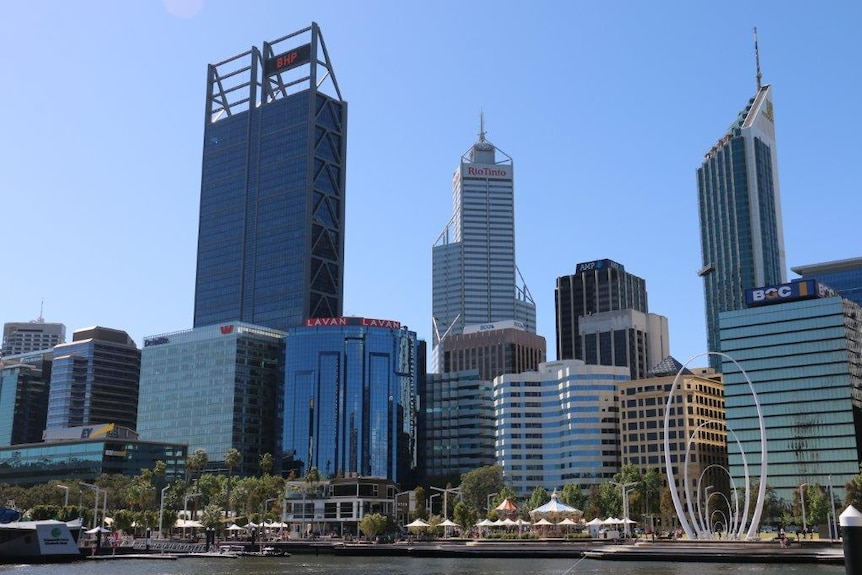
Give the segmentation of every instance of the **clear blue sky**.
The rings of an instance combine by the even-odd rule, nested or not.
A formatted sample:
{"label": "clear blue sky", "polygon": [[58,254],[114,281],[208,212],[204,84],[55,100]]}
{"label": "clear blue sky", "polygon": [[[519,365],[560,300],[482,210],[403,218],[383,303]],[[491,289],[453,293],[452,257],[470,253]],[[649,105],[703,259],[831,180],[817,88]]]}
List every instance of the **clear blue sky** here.
{"label": "clear blue sky", "polygon": [[191,328],[207,65],[319,22],[344,96],[349,103],[345,314],[399,320],[430,341],[431,246],[451,215],[451,179],[460,157],[476,139],[482,109],[489,140],[515,159],[517,262],[537,302],[538,332],[547,338],[549,360],[555,357],[554,290],[556,277],[573,273],[578,262],[610,257],[647,281],[650,311],[669,317],[672,354],[682,361],[706,351],[697,208],[695,170],[756,90],[752,30],[757,25],[764,82],[773,84],[787,266],[861,256],[860,211],[862,3],[855,1],[606,2],[312,1],[234,2],[209,0],[95,1],[5,2],[0,29],[0,59],[3,150],[0,154],[0,322],[35,320],[43,297],[45,320],[66,323],[68,332],[95,324],[126,330],[140,345],[144,336]]}

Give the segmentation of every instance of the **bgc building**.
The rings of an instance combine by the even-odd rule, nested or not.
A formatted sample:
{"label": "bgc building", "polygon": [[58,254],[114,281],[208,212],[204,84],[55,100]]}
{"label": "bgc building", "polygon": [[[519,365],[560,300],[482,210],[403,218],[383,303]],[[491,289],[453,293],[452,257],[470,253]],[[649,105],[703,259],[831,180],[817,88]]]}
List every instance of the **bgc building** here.
{"label": "bgc building", "polygon": [[[721,357],[724,376],[727,427],[738,435],[752,478],[761,475],[758,412],[742,369],[754,386],[764,417],[768,450],[767,469],[768,483],[783,500],[792,501],[793,491],[803,483],[833,486],[840,497],[844,497],[843,486],[857,474],[862,456],[862,307],[841,297],[816,279],[797,281],[746,290],[746,309],[720,313],[720,349],[729,357]],[[728,441],[729,468],[738,485],[743,477],[743,455],[735,441]]]}

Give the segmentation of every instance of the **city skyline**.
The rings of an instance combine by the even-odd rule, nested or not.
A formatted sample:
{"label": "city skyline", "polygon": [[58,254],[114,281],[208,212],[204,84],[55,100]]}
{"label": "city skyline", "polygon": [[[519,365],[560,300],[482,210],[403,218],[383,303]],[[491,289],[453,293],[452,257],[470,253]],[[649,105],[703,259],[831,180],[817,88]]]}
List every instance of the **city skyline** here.
{"label": "city skyline", "polygon": [[[852,26],[861,10],[850,2],[832,4],[829,11],[809,11],[802,7],[747,7],[748,21],[739,21],[741,3],[720,8],[670,4],[650,9],[629,2],[619,19],[620,8],[539,6],[533,13],[492,11],[490,2],[467,7],[452,3],[407,14],[413,24],[402,28],[386,2],[359,8],[336,3],[297,8],[276,23],[259,17],[268,12],[281,14],[277,4],[260,3],[257,10],[238,11],[208,3],[195,16],[178,17],[158,3],[119,7],[107,2],[72,8],[59,3],[12,7],[9,21],[17,24],[0,41],[0,56],[12,78],[32,78],[31,62],[63,61],[50,69],[55,83],[70,87],[63,107],[21,85],[1,96],[15,144],[0,161],[5,236],[25,238],[35,224],[55,231],[46,258],[13,251],[15,275],[0,288],[0,323],[35,319],[44,297],[46,321],[64,323],[70,331],[98,325],[124,330],[141,346],[144,336],[191,328],[202,142],[200,86],[206,64],[317,21],[322,28],[352,115],[348,143],[344,314],[395,319],[431,342],[431,261],[428,245],[449,213],[452,163],[475,134],[480,110],[484,110],[489,140],[499,143],[519,163],[515,202],[519,265],[537,305],[537,334],[554,339],[554,278],[573,273],[576,263],[609,257],[648,282],[651,309],[669,317],[671,353],[682,361],[706,350],[694,169],[755,87],[752,27],[758,26],[763,80],[773,86],[788,267],[858,257],[853,208],[858,187],[851,174],[862,118],[853,103],[856,81],[843,77],[861,48]],[[94,91],[106,71],[151,78],[145,90]],[[507,50],[518,33],[531,50]],[[544,94],[565,94],[565,105],[544,102]],[[825,106],[825,87],[840,80]],[[449,43],[434,34],[445,24]]]}

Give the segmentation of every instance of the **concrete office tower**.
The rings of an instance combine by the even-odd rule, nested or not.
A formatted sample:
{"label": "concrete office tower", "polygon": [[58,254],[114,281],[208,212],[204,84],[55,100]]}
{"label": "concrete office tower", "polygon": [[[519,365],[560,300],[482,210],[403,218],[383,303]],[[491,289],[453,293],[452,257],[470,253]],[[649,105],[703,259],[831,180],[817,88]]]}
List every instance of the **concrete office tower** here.
{"label": "concrete office tower", "polygon": [[813,279],[818,280],[837,292],[842,297],[862,306],[862,257],[793,267],[792,271],[800,275],[802,280]]}
{"label": "concrete office tower", "polygon": [[557,354],[559,359],[580,359],[591,365],[608,365],[629,367],[632,380],[645,377],[649,369],[669,355],[669,331],[666,317],[649,313],[645,280],[625,271],[624,266],[612,260],[602,259],[577,264],[575,274],[558,277],[555,292]]}
{"label": "concrete office tower", "polygon": [[418,450],[417,427],[417,394],[420,364],[419,348],[416,334],[396,321],[357,317],[308,319],[306,326],[289,329],[286,341],[283,450],[287,458],[293,458],[297,475],[302,477],[314,466],[324,478],[347,477],[352,474],[386,478],[403,485],[412,484],[417,467]]}
{"label": "concrete office tower", "polygon": [[[668,424],[669,454],[664,451],[664,419],[668,395],[683,365],[670,356],[651,368],[644,379],[620,382],[621,454],[623,465],[635,465],[643,474],[657,469],[663,487],[667,486],[665,467],[666,458],[670,457],[674,476],[678,489],[682,490],[684,485],[684,463],[688,454],[688,475],[694,489],[694,484],[701,483],[701,492],[711,485],[729,501],[733,500],[727,473],[727,438],[722,376],[710,368],[685,368],[679,378],[670,411]],[[662,526],[670,526],[675,518],[675,513],[661,513],[657,492],[650,504],[650,513],[660,513]],[[721,505],[715,505],[727,512],[723,499]]]}
{"label": "concrete office tower", "polygon": [[[725,311],[745,309],[745,290],[757,287],[787,282],[781,210],[772,92],[771,85],[761,85],[758,61],[757,91],[727,131],[707,153],[697,175],[702,262],[699,273],[704,282],[708,351],[721,352],[718,315]],[[721,370],[721,357],[710,356],[710,366]]]}
{"label": "concrete office tower", "polygon": [[0,447],[41,441],[46,422],[51,372],[52,350],[19,355],[7,356],[0,359]]}
{"label": "concrete office tower", "polygon": [[47,323],[41,318],[30,322],[10,322],[4,324],[2,348],[0,348],[0,356],[5,356],[25,354],[35,351],[47,350],[65,342],[66,326],[61,323]]}
{"label": "concrete office tower", "polygon": [[[837,295],[817,280],[804,280],[790,283],[747,290],[748,309],[723,312],[720,316],[721,347],[740,364],[725,361],[723,365],[727,427],[735,432],[748,459],[749,471],[755,477],[760,475],[760,450],[757,411],[746,380],[740,370],[744,370],[754,386],[764,416],[768,447],[768,481],[777,496],[789,502],[801,483],[828,485],[831,478],[837,496],[843,499],[845,484],[858,474],[862,451],[862,307]],[[744,463],[735,441],[728,441],[730,471],[740,484]]]}
{"label": "concrete office tower", "polygon": [[463,156],[453,178],[453,215],[433,246],[432,255],[432,316],[433,326],[432,372],[440,371],[439,344],[442,338],[463,333],[464,326],[514,320],[522,323],[526,331],[536,333],[535,303],[518,270],[515,257],[514,182],[512,159],[486,140],[483,120],[478,140]]}
{"label": "concrete office tower", "polygon": [[190,453],[200,448],[207,451],[210,469],[226,469],[223,456],[231,447],[239,450],[243,459],[231,472],[241,476],[260,474],[260,456],[269,452],[275,459],[274,473],[281,471],[281,407],[284,372],[284,332],[237,322],[228,323],[145,337],[142,355],[138,432],[143,440],[188,444]]}
{"label": "concrete office tower", "polygon": [[441,374],[478,369],[480,379],[489,382],[498,376],[536,370],[540,364],[546,361],[546,338],[526,330],[522,322],[504,321],[464,327],[463,334],[446,336],[441,345]]}
{"label": "concrete office tower", "polygon": [[46,428],[71,427],[103,423],[112,423],[135,430],[137,423],[138,392],[141,352],[128,334],[124,331],[102,327],[92,327],[74,331],[72,342],[56,346],[53,357],[47,421]]}
{"label": "concrete office tower", "polygon": [[314,25],[208,67],[195,296],[194,327],[238,321],[282,330],[302,324],[307,317],[340,317],[343,303],[347,104],[343,101],[319,27]]}
{"label": "concrete office tower", "polygon": [[498,377],[492,382],[496,422],[496,462],[502,466],[509,486],[521,497],[527,497],[538,485],[548,489],[559,488],[569,483],[576,483],[585,488],[607,482],[619,471],[619,384],[629,379],[628,368],[587,365],[579,359],[542,363],[537,371]]}

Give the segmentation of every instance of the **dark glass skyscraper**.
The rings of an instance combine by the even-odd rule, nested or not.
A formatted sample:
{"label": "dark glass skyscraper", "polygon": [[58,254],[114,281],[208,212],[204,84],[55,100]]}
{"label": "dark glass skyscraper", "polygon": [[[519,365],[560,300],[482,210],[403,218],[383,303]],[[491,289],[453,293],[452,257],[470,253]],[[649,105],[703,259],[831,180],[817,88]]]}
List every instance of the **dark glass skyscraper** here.
{"label": "dark glass skyscraper", "polygon": [[802,280],[817,279],[836,291],[840,296],[862,306],[862,257],[849,259],[794,267],[791,270],[800,275]]}
{"label": "dark glass skyscraper", "polygon": [[578,264],[574,275],[558,277],[555,293],[556,326],[557,342],[557,360],[574,359],[586,360],[588,364],[608,364],[607,362],[591,361],[586,356],[584,339],[581,337],[579,324],[583,316],[589,316],[600,313],[621,310],[632,310],[648,314],[648,306],[645,282],[642,278],[626,272],[622,265],[609,259],[602,259]]}
{"label": "dark glass skyscraper", "polygon": [[[745,290],[753,288],[783,283],[787,280],[780,203],[780,196],[771,85],[761,86],[758,80],[758,89],[726,133],[705,156],[702,166],[697,171],[702,258],[702,267],[699,272],[704,281],[708,351],[721,352],[718,317],[721,312],[745,309]],[[721,357],[710,356],[710,367],[721,370]]]}
{"label": "dark glass skyscraper", "polygon": [[314,23],[309,27],[209,67],[204,136],[194,320],[194,327],[238,321],[284,330],[299,325],[308,318],[341,316],[343,292],[347,103],[343,101],[319,27]]}

